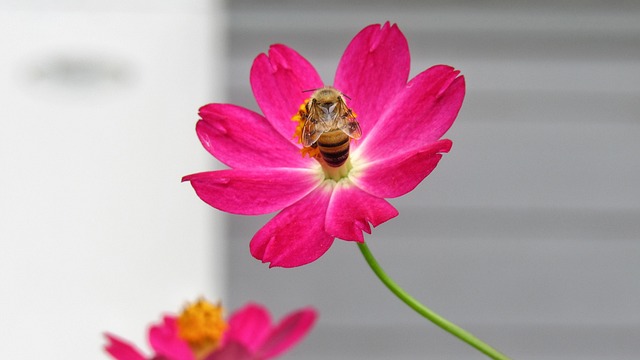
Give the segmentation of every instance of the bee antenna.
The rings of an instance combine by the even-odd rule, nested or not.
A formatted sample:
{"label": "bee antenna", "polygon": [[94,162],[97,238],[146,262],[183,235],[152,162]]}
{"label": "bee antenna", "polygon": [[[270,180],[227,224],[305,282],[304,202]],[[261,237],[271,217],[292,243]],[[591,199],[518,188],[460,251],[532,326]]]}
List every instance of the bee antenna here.
{"label": "bee antenna", "polygon": [[352,100],[351,97],[347,96],[349,95],[343,94],[342,93],[343,96],[350,100]]}
{"label": "bee antenna", "polygon": [[313,92],[319,89],[317,88],[313,89],[302,90],[303,93],[309,92]]}

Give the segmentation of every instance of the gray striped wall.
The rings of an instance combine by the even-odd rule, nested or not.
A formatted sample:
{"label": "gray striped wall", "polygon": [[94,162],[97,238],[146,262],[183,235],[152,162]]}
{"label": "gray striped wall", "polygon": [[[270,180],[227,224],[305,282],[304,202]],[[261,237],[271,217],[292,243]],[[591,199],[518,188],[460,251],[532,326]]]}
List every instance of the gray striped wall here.
{"label": "gray striped wall", "polygon": [[[365,238],[385,269],[408,291],[440,313],[517,359],[640,359],[640,29],[640,2],[624,1],[513,2],[507,1],[398,1],[392,2],[290,1],[230,1],[228,101],[257,110],[247,79],[252,60],[272,43],[287,43],[309,59],[329,84],[345,45],[363,26],[388,20],[398,23],[410,42],[413,76],[433,64],[446,63],[461,69],[467,80],[467,96],[459,118],[447,135],[455,144],[432,175],[409,195],[392,201],[401,214]],[[230,302],[233,308],[251,299],[266,303],[277,314],[311,303],[321,311],[321,321],[307,340],[284,358],[291,359],[483,359],[480,354],[418,317],[391,295],[371,274],[354,244],[338,241],[322,259],[301,269],[268,269],[249,255],[248,240],[270,217],[228,216]]]}

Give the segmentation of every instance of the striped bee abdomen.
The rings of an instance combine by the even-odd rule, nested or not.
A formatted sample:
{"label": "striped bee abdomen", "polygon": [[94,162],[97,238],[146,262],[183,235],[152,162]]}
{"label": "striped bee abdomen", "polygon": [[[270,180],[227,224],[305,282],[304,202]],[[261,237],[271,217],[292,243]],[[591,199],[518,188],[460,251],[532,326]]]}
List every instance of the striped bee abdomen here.
{"label": "striped bee abdomen", "polygon": [[350,137],[341,130],[333,130],[322,134],[316,143],[320,151],[321,156],[327,164],[332,167],[338,167],[345,163],[349,155]]}

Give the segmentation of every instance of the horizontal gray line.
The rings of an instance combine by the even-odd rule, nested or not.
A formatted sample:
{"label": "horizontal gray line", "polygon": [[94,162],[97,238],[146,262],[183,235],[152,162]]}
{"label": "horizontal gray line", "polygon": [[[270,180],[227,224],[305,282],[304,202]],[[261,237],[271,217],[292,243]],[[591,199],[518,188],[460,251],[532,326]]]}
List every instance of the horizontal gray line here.
{"label": "horizontal gray line", "polygon": [[385,6],[347,7],[340,5],[340,9],[322,4],[321,9],[310,6],[278,6],[270,2],[268,7],[261,7],[256,4],[249,9],[235,7],[230,11],[230,29],[241,29],[245,31],[281,31],[295,29],[302,31],[318,30],[323,31],[355,31],[375,19],[389,19],[400,24],[402,29],[414,31],[452,30],[457,31],[502,31],[523,30],[546,33],[571,32],[604,32],[612,34],[627,33],[640,33],[640,23],[636,20],[640,10],[639,6],[619,6],[617,12],[614,4],[602,10],[580,6],[547,6],[529,7],[505,6],[492,8],[468,6],[446,6],[436,7],[414,4],[400,9],[395,3],[390,3]]}
{"label": "horizontal gray line", "polygon": [[[484,59],[514,60],[559,59],[579,61],[596,60],[637,61],[640,56],[640,31],[636,33],[610,34],[602,32],[591,33],[583,32],[574,34],[562,33],[540,33],[521,30],[478,30],[474,31],[450,30],[421,31],[406,33],[413,58],[440,56],[459,57],[469,57],[477,60]],[[296,48],[305,48],[305,55],[318,59],[338,54],[345,48],[353,34],[347,33],[342,34],[329,31],[306,31],[293,32],[286,30],[265,29],[259,32],[254,32],[241,29],[232,29],[229,34],[229,47],[231,58],[246,57],[253,58],[257,49],[264,52],[270,43],[283,43]]]}
{"label": "horizontal gray line", "polygon": [[[469,359],[478,357],[472,349],[425,321],[424,326],[409,326],[405,324],[390,324],[378,326],[350,326],[343,324],[333,326],[321,323],[302,346],[296,358],[313,359],[338,358],[373,359],[415,359],[424,357],[438,359]],[[513,326],[488,326],[479,324],[465,327],[484,340],[514,358],[541,359],[623,359],[632,358],[640,352],[640,344],[637,340],[640,335],[640,326],[618,326],[614,325],[593,327],[559,325],[535,326],[524,324]]]}
{"label": "horizontal gray line", "polygon": [[[633,93],[615,94],[584,91],[579,93],[550,89],[545,91],[541,90],[487,90],[469,88],[463,109],[473,109],[473,122],[520,122],[535,121],[536,123],[551,122],[557,125],[564,124],[580,124],[600,122],[605,121],[609,123],[614,122],[632,124],[637,124],[640,107],[637,94]],[[227,100],[232,103],[260,112],[253,95],[250,91],[248,84],[236,84],[228,89]]]}
{"label": "horizontal gray line", "polygon": [[[509,209],[473,208],[420,208],[396,206],[401,214],[373,231],[377,238],[414,238],[418,241],[424,237],[432,239],[467,239],[471,238],[513,241],[524,241],[534,239],[575,239],[599,241],[625,240],[640,240],[640,209],[632,210],[613,210],[518,208]],[[253,235],[271,216],[253,217],[227,216],[229,237],[242,238],[250,239]]]}
{"label": "horizontal gray line", "polygon": [[[478,60],[466,57],[456,58],[432,58],[414,58],[412,62],[412,76],[435,64],[442,63],[449,64],[461,70],[467,80],[467,91],[543,91],[608,94],[638,94],[640,90],[640,61],[591,61],[587,59],[580,61],[548,60],[550,61],[525,60],[519,61],[493,60]],[[247,86],[252,59],[231,59],[232,64],[229,69],[229,79],[234,79],[233,83]],[[308,57],[327,84],[332,82],[339,57],[337,54],[334,61],[322,61]]]}

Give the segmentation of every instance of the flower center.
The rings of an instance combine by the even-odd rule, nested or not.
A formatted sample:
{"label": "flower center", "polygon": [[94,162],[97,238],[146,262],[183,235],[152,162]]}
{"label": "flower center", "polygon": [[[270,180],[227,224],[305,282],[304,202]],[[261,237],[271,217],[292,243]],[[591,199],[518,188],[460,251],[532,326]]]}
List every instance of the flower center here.
{"label": "flower center", "polygon": [[328,166],[325,161],[321,161],[322,168],[326,179],[331,179],[337,182],[344,178],[346,178],[352,168],[352,166],[349,158],[347,158],[345,162],[338,167]]}
{"label": "flower center", "polygon": [[[302,145],[302,137],[303,129],[308,118],[308,104],[311,99],[306,99],[300,106],[298,112],[292,117],[292,121],[296,122],[296,128],[294,132],[293,138],[297,138],[297,142]],[[307,147],[303,146],[300,150],[302,156],[308,156],[316,159],[320,158],[320,151],[317,146],[313,147],[314,146]]]}
{"label": "flower center", "polygon": [[196,303],[188,305],[179,316],[177,320],[178,332],[180,338],[188,343],[192,350],[196,359],[202,359],[216,348],[220,341],[224,332],[227,328],[227,324],[223,318],[223,308],[220,304],[214,305],[201,298]]}

